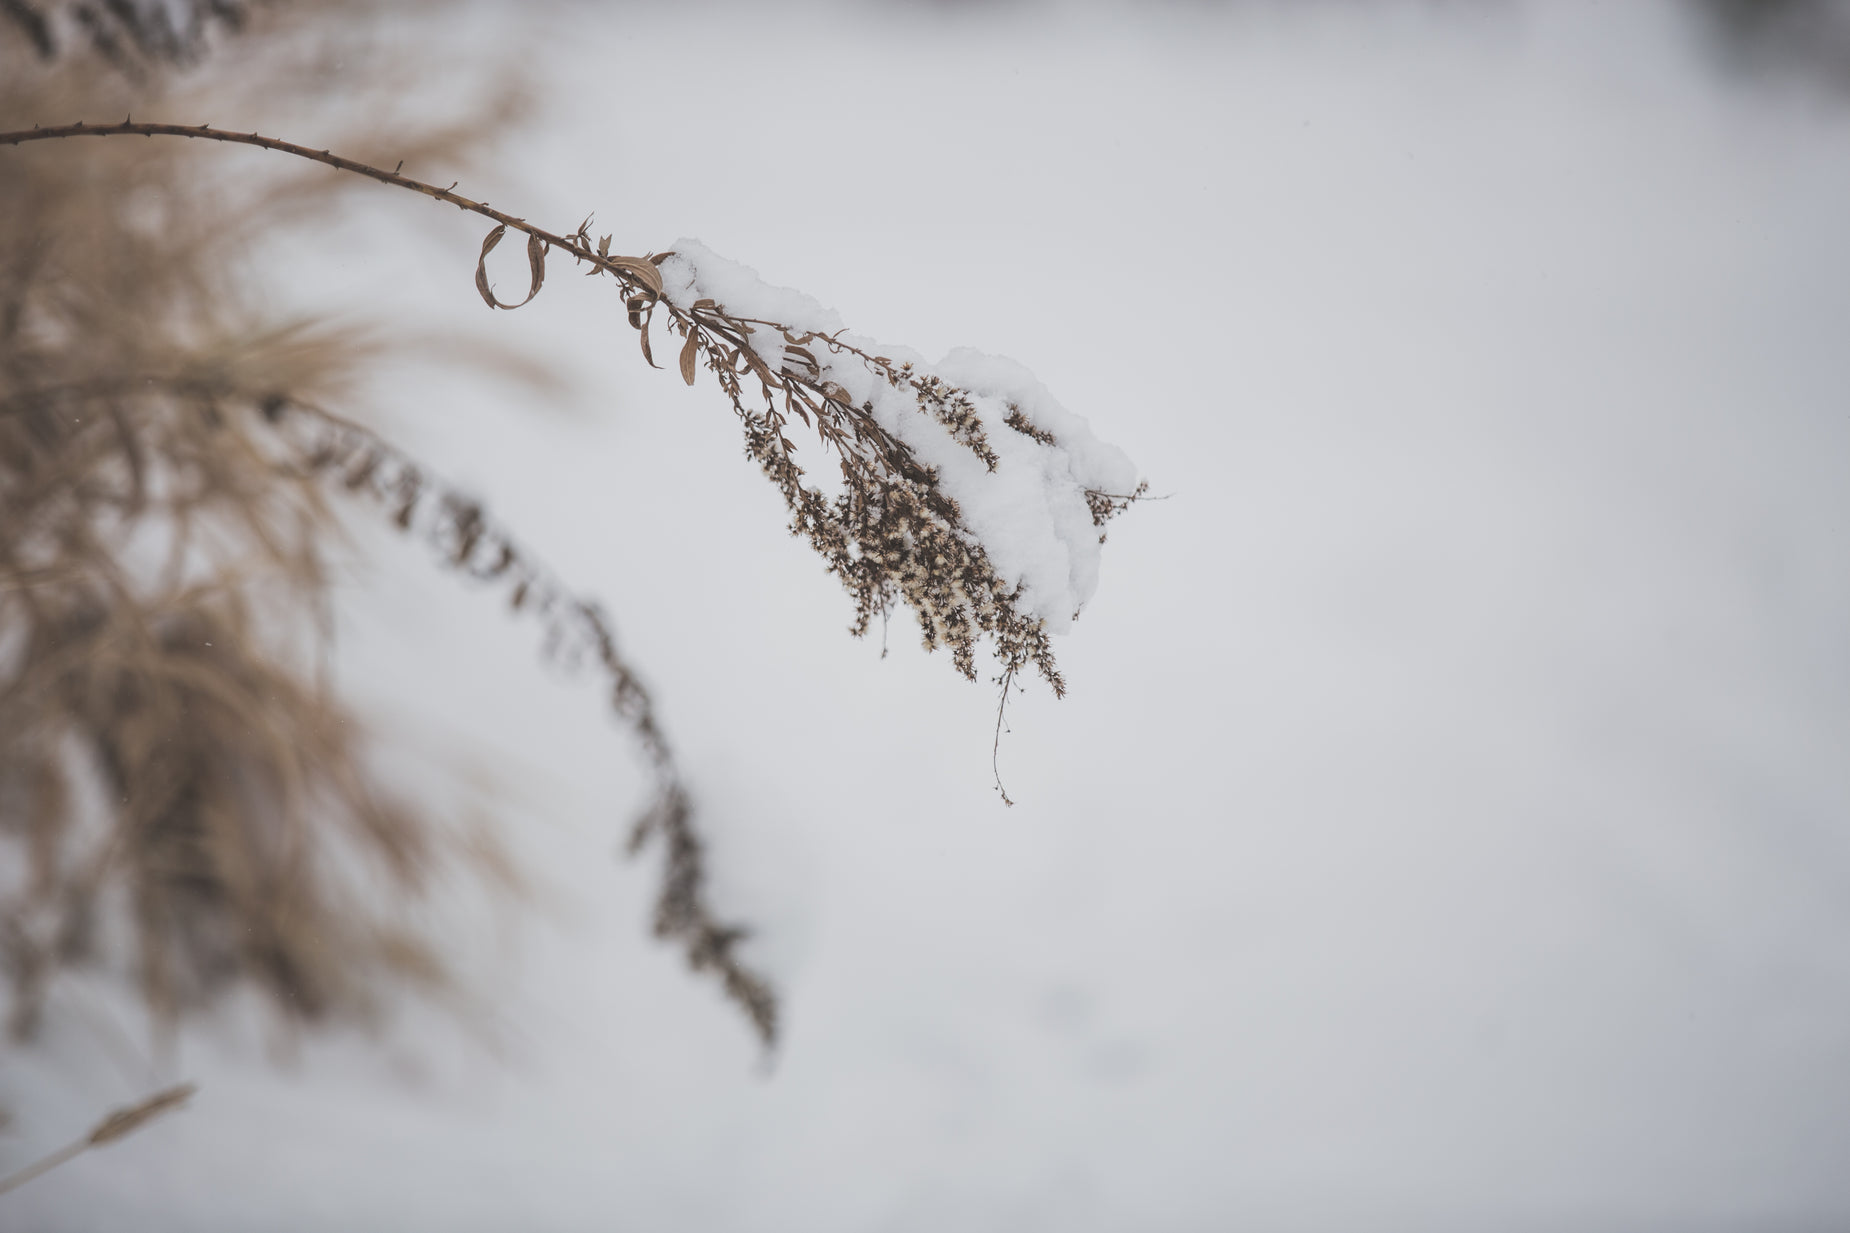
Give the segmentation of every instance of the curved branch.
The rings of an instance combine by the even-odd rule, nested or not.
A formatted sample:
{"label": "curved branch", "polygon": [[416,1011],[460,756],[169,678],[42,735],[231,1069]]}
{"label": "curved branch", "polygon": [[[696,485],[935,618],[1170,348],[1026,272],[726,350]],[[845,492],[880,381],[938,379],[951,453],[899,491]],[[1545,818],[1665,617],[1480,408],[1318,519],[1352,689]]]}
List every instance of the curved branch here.
{"label": "curved branch", "polygon": [[659,297],[661,284],[652,264],[643,258],[601,255],[576,239],[556,234],[454,192],[455,185],[443,188],[338,155],[255,133],[240,133],[204,125],[190,126],[162,123],[137,123],[127,119],[119,124],[97,125],[75,124],[0,133],[0,145],[22,145],[30,142],[81,137],[142,136],[168,136],[242,144],[284,153],[425,195],[508,226],[615,276],[628,287]]}
{"label": "curved branch", "polygon": [[[877,355],[841,335],[797,328],[734,311],[710,297],[679,305],[666,296],[658,265],[669,253],[636,258],[608,255],[608,235],[592,247],[587,220],[571,235],[556,234],[444,188],[363,163],[260,134],[135,121],[106,125],[74,125],[0,133],[0,146],[87,136],[173,136],[249,145],[288,154],[416,192],[496,222],[478,257],[475,286],[490,307],[518,307],[495,298],[482,263],[508,227],[529,236],[530,301],[543,280],[545,251],[552,247],[615,277],[627,295],[628,320],[651,367],[650,325],[657,307],[667,311],[670,330],[683,336],[679,370],[691,386],[703,354],[745,429],[747,453],[780,491],[791,513],[791,533],[807,539],[856,602],[855,635],[865,633],[873,616],[901,597],[919,614],[925,648],[950,647],[955,670],[976,681],[974,647],[988,636],[1004,666],[991,768],[1005,724],[1006,695],[1020,668],[1032,662],[1058,697],[1065,693],[1043,618],[1026,606],[1021,584],[998,575],[985,546],[940,478],[876,412],[873,401],[858,398],[832,376],[834,358],[852,357],[892,389],[909,389],[918,407],[993,472],[999,463],[967,394],[929,370]],[[790,418],[799,419],[837,452],[846,491],[832,501],[806,479],[785,431]],[[1095,525],[1101,526],[1147,493],[1142,484],[1129,493],[1087,487],[1080,490]],[[1011,404],[1003,423],[1050,449],[1058,443]],[[681,802],[668,792],[661,817],[645,824],[637,834],[674,833]],[[762,412],[749,405],[745,383],[755,377],[765,401]],[[760,354],[751,337],[763,329],[783,343]],[[675,912],[658,917],[658,932],[684,934]],[[721,960],[731,940],[723,931],[711,935]]]}

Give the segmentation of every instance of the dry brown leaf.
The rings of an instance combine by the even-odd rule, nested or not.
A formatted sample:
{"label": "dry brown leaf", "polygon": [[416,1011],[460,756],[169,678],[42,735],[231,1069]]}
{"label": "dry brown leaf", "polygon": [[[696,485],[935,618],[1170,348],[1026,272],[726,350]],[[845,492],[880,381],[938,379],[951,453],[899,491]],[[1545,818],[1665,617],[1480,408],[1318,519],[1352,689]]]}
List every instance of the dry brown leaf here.
{"label": "dry brown leaf", "polygon": [[650,321],[652,314],[644,315],[632,308],[631,313],[631,322],[638,329],[642,353],[647,363],[652,367],[660,368],[653,361],[649,330]]}
{"label": "dry brown leaf", "polygon": [[780,386],[784,383],[776,376],[748,344],[740,347],[740,354],[763,382],[774,387]]}
{"label": "dry brown leaf", "polygon": [[610,264],[626,272],[642,285],[655,297],[661,297],[663,285],[659,271],[651,261],[618,256],[607,258]]}
{"label": "dry brown leaf", "polygon": [[476,288],[487,305],[493,309],[501,306],[494,295],[488,281],[485,265],[487,255],[500,241],[507,230],[504,224],[495,226],[488,234],[481,247],[475,277]]}
{"label": "dry brown leaf", "polygon": [[531,282],[529,294],[523,304],[535,297],[543,284],[545,274],[545,257],[548,245],[537,236],[529,235],[527,246],[527,253],[529,261]]}

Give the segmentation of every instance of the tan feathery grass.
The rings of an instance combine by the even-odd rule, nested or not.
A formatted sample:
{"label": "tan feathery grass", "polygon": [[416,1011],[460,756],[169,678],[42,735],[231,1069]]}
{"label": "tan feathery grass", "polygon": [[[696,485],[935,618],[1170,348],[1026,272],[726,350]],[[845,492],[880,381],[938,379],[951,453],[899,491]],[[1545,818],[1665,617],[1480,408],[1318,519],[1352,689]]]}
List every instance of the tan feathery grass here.
{"label": "tan feathery grass", "polygon": [[[341,184],[246,177],[228,194],[175,151],[121,146],[15,162],[0,183],[0,559],[0,919],[0,966],[12,990],[8,1021],[15,1038],[32,1034],[60,971],[100,966],[133,978],[157,1026],[243,987],[259,990],[286,1023],[374,1020],[395,991],[446,989],[446,963],[414,921],[417,897],[441,871],[468,869],[498,885],[497,855],[454,842],[434,820],[382,790],[368,764],[364,729],[311,670],[328,600],[327,550],[340,536],[322,481],[278,469],[271,430],[249,409],[265,398],[344,398],[377,349],[366,336],[264,321],[243,295],[237,259],[283,212],[241,207],[286,189],[297,217],[334,208]],[[121,17],[133,7],[68,5],[42,11],[44,40],[14,40],[21,5],[10,5],[0,19],[0,126],[27,122],[47,109],[211,96],[240,109],[310,99],[321,86],[315,63],[332,47],[363,53],[368,27],[326,22],[354,5],[235,6],[243,41],[207,84],[173,67],[200,51],[197,38],[175,45]],[[511,118],[499,97],[455,129],[406,129],[413,154],[456,161]],[[133,72],[96,40],[134,52]]]}

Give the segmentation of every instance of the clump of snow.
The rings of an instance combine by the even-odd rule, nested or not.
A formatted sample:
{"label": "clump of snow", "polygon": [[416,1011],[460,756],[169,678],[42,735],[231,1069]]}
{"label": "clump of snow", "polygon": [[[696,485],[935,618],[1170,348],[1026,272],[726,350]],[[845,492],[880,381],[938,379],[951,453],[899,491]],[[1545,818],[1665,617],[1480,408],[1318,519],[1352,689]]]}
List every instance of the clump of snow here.
{"label": "clump of snow", "polygon": [[[721,257],[696,240],[681,239],[660,266],[666,300],[684,309],[711,298],[731,316],[760,324],[749,340],[755,354],[775,372],[804,375],[843,388],[857,406],[871,406],[874,420],[933,468],[1001,580],[1020,587],[1019,608],[1043,620],[1049,632],[1064,632],[1097,588],[1102,539],[1087,492],[1124,496],[1140,484],[1138,469],[1122,451],[1096,438],[1085,419],[1067,409],[1025,367],[1011,360],[960,347],[933,364],[907,348],[889,346],[845,330],[838,314],[801,292],[768,284],[751,268]],[[954,429],[931,409],[935,399],[968,408],[988,449],[973,448],[970,428]],[[838,351],[820,336],[804,345],[820,373],[791,353],[783,333],[825,335],[846,347]],[[908,379],[897,384],[867,356],[883,358]]]}

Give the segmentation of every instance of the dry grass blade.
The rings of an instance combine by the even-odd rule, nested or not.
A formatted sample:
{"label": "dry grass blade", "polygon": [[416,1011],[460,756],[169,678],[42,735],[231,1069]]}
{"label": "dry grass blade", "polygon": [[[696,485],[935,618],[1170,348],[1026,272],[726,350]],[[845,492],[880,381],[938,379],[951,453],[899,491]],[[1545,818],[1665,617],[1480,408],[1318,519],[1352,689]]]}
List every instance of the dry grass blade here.
{"label": "dry grass blade", "polygon": [[116,1141],[132,1133],[150,1121],[164,1114],[181,1108],[197,1091],[197,1085],[190,1083],[182,1083],[155,1093],[134,1105],[113,1111],[93,1129],[87,1139],[89,1146],[99,1146]]}
{"label": "dry grass blade", "polygon": [[16,1189],[91,1149],[119,1141],[158,1117],[182,1108],[197,1091],[196,1084],[184,1083],[155,1093],[134,1105],[112,1111],[85,1137],[67,1145],[26,1167],[0,1180],[0,1194]]}

